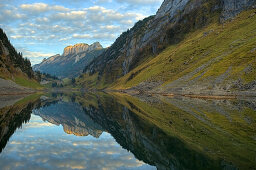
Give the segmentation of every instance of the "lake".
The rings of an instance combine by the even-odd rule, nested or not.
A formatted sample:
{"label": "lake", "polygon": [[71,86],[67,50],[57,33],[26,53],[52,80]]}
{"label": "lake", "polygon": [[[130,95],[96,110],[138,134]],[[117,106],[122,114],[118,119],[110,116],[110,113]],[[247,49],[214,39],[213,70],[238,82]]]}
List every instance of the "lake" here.
{"label": "lake", "polygon": [[94,93],[69,93],[36,94],[16,99],[1,100],[0,111],[0,169],[130,169],[141,169],[145,170],[158,169],[255,169],[256,165],[256,98],[221,99],[219,100],[191,98],[178,96],[170,97],[156,95],[132,96],[116,93],[107,94],[102,92]]}

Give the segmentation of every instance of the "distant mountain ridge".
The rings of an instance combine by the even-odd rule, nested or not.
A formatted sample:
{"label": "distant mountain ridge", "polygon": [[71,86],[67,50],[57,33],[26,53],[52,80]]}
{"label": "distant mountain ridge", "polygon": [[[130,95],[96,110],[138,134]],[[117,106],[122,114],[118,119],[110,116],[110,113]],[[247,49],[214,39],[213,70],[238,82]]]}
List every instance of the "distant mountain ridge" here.
{"label": "distant mountain ridge", "polygon": [[40,64],[34,65],[33,68],[35,71],[39,71],[45,73],[46,73],[62,78],[68,77],[70,78],[75,77],[82,73],[83,70],[86,65],[90,63],[93,59],[101,54],[104,50],[103,46],[98,42],[96,42],[90,45],[89,45],[85,43],[80,43],[73,46],[69,46],[65,47],[62,55],[58,54],[43,60]]}

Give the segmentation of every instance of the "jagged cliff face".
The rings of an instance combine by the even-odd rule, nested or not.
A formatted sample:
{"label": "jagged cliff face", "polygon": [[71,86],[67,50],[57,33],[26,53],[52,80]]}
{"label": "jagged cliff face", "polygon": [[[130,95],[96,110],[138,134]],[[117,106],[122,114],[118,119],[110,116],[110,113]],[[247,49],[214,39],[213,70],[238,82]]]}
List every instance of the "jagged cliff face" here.
{"label": "jagged cliff face", "polygon": [[175,44],[181,41],[187,33],[192,32],[209,24],[216,20],[222,22],[236,16],[239,12],[252,6],[256,1],[254,0],[234,0],[230,1],[220,0],[165,0],[156,14],[156,15],[145,19],[137,23],[133,28],[122,34],[108,50],[96,59],[84,70],[91,75],[99,72],[97,81],[105,85],[113,83],[114,81],[128,73],[150,57],[160,53],[165,48],[171,44]]}
{"label": "jagged cliff face", "polygon": [[41,63],[34,66],[33,65],[33,69],[41,72],[50,74],[61,78],[68,77],[74,77],[79,75],[83,70],[86,65],[96,57],[100,55],[104,50],[100,43],[97,42],[91,45],[81,43],[73,46],[69,46],[65,48],[62,55],[57,54],[47,59],[44,59]]}
{"label": "jagged cliff face", "polygon": [[81,53],[82,52],[90,52],[96,49],[101,49],[103,48],[101,44],[98,42],[96,42],[91,45],[89,45],[84,43],[80,43],[73,46],[68,46],[65,48],[64,49],[63,55],[62,56],[72,55]]}
{"label": "jagged cliff face", "polygon": [[222,8],[222,16],[221,20],[227,20],[227,19],[235,17],[235,16],[245,9],[249,7],[251,7],[255,6],[255,2],[256,2],[255,0],[222,0],[223,7]]}
{"label": "jagged cliff face", "polygon": [[73,46],[68,46],[64,48],[64,51],[62,56],[66,56],[72,54],[77,54],[81,52],[87,51],[89,46],[88,44],[80,43],[81,44],[77,44]]}
{"label": "jagged cliff face", "polygon": [[166,15],[174,16],[178,13],[176,12],[182,11],[185,7],[189,0],[164,0],[164,1],[158,11],[155,18],[160,18]]}

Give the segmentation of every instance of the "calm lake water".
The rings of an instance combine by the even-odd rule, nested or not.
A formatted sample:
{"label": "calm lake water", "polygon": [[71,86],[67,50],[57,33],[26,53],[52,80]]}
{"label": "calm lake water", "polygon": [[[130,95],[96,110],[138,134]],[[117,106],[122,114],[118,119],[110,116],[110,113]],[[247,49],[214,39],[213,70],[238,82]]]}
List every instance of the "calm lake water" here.
{"label": "calm lake water", "polygon": [[26,97],[18,101],[8,102],[0,107],[0,169],[130,169],[220,169],[256,169],[256,100],[252,98],[247,98],[231,100],[211,100],[176,97],[150,96],[131,97],[127,95],[99,93],[95,94],[63,93],[36,95]]}

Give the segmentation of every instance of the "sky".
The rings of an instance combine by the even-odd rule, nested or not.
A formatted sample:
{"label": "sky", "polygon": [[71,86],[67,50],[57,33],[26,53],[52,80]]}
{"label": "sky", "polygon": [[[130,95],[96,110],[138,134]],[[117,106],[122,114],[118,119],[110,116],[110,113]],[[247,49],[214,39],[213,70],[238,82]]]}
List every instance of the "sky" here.
{"label": "sky", "polygon": [[18,51],[23,53],[23,56],[29,58],[32,64],[40,63],[42,60],[56,54],[62,54],[65,47],[69,45],[73,45],[77,43],[84,43],[91,44],[95,42],[100,42],[105,47],[110,46],[120,34],[130,28],[139,20],[156,13],[163,0],[0,0],[0,27],[4,30],[11,42]]}

